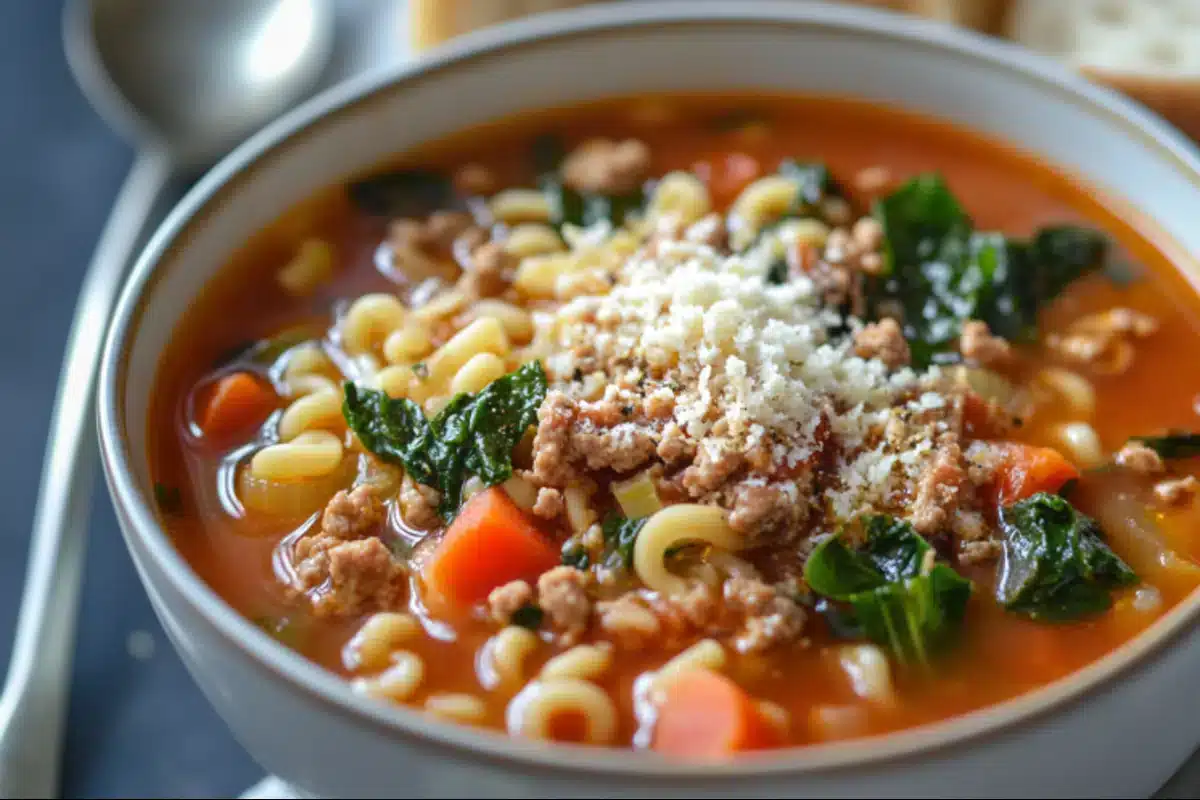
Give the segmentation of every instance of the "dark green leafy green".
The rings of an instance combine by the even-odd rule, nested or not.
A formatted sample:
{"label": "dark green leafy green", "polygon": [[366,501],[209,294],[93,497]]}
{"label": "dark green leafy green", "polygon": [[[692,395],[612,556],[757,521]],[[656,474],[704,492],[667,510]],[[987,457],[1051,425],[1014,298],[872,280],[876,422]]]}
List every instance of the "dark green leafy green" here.
{"label": "dark green leafy green", "polygon": [[804,577],[812,591],[839,604],[824,602],[822,613],[836,635],[852,636],[857,632],[888,648],[900,663],[929,665],[933,656],[952,641],[959,630],[973,585],[945,564],[936,563],[932,548],[908,523],[883,515],[873,515],[864,519],[865,535],[861,548],[850,549],[840,537],[832,537],[819,544],[805,564]]}
{"label": "dark green leafy green", "polygon": [[637,537],[649,517],[643,517],[630,519],[614,513],[606,517],[601,526],[606,547],[609,554],[607,561],[610,565],[622,566],[628,569],[633,567],[633,552]]}
{"label": "dark green leafy green", "polygon": [[182,494],[179,487],[156,482],[154,486],[154,493],[156,504],[160,512],[166,516],[173,516],[181,514],[183,510]]}
{"label": "dark green leafy green", "polygon": [[769,285],[774,285],[778,286],[786,283],[789,276],[789,269],[785,260],[781,259],[771,264],[765,275],[765,282]]}
{"label": "dark green leafy green", "polygon": [[437,488],[442,495],[438,513],[449,522],[461,507],[463,486],[472,475],[479,478],[487,487],[501,483],[512,476],[512,451],[534,421],[547,389],[546,375],[539,362],[533,362],[493,382],[477,394],[462,393],[454,396],[437,416],[429,421],[416,403],[407,399],[392,399],[382,392],[346,384],[343,416],[367,449],[386,461],[402,465],[415,481]]}
{"label": "dark green leafy green", "polygon": [[577,538],[573,537],[564,542],[561,552],[561,559],[563,564],[567,566],[571,566],[581,570],[587,570],[591,562],[588,552]]}
{"label": "dark green leafy green", "polygon": [[1006,609],[1042,621],[1068,621],[1102,612],[1111,606],[1111,591],[1137,582],[1136,574],[1104,543],[1102,532],[1095,521],[1080,513],[1065,498],[1045,493],[1041,493],[1002,509],[1000,521],[1004,540],[1004,549],[997,576],[996,598]]}
{"label": "dark green leafy green", "polygon": [[641,190],[622,195],[607,195],[595,193],[583,193],[565,186],[557,174],[544,175],[539,182],[550,203],[551,210],[551,222],[558,227],[567,224],[586,227],[602,221],[609,221],[615,226],[621,225],[630,214],[640,211],[645,203],[645,193]]}
{"label": "dark green leafy green", "polygon": [[576,191],[564,184],[559,169],[566,154],[565,145],[562,138],[556,134],[547,133],[535,138],[529,157],[534,170],[538,176],[538,185],[547,198],[551,209],[551,222],[557,227],[567,224],[586,227],[602,221],[609,221],[615,226],[621,225],[630,214],[640,211],[645,205],[645,192],[640,189],[629,194],[611,195]]}
{"label": "dark green leafy green", "polygon": [[537,630],[542,623],[544,616],[544,611],[540,606],[534,603],[526,603],[511,614],[510,622],[514,625],[526,628],[530,630]]}
{"label": "dark green leafy green", "polygon": [[879,317],[881,308],[898,304],[904,309],[905,331],[917,367],[956,359],[954,349],[964,322],[974,319],[986,322],[993,333],[1015,342],[1036,337],[1037,316],[1069,283],[1104,265],[1109,242],[1102,233],[1084,227],[1062,226],[1043,228],[1028,240],[974,230],[972,222],[940,176],[923,174],[875,203],[874,214],[885,234],[883,275],[868,281],[867,293],[872,317]]}
{"label": "dark green leafy green", "polygon": [[441,173],[416,169],[403,169],[378,174],[350,183],[347,187],[348,197],[357,209],[368,215],[389,218],[423,216],[437,210],[460,207],[458,198],[448,177]]}
{"label": "dark green leafy green", "polygon": [[1133,437],[1133,441],[1141,443],[1153,450],[1161,457],[1165,459],[1180,459],[1200,456],[1200,433],[1193,433],[1182,431],[1172,431],[1164,435]]}

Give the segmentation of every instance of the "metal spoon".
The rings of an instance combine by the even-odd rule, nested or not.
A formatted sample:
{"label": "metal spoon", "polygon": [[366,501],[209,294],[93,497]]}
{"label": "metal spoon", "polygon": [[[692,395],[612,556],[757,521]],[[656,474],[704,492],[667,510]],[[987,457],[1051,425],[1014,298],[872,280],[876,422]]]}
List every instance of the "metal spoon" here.
{"label": "metal spoon", "polygon": [[101,341],[126,269],[152,213],[174,176],[207,166],[313,88],[330,54],[334,4],[325,0],[69,0],[64,17],[67,60],[90,101],[109,123],[140,144],[140,151],[118,197],[82,285],[58,388],[32,533],[27,574],[7,680],[0,701],[0,798],[57,796],[62,733],[85,548],[85,537],[97,461],[94,427],[94,386]]}

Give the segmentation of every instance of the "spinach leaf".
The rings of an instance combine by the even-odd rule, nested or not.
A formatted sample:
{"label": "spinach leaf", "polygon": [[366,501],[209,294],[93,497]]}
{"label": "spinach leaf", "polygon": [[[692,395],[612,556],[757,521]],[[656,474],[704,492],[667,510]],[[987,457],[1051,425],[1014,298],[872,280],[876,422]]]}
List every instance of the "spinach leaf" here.
{"label": "spinach leaf", "polygon": [[384,460],[402,465],[415,481],[437,488],[442,493],[438,513],[449,522],[461,507],[463,485],[474,475],[491,487],[512,477],[512,450],[535,420],[547,388],[546,376],[540,362],[532,362],[493,382],[477,394],[462,393],[455,396],[432,421],[427,419],[418,405],[409,399],[392,399],[383,393],[346,383],[343,416],[366,448]]}
{"label": "spinach leaf", "polygon": [[1095,521],[1080,513],[1064,498],[1045,493],[1040,493],[1001,510],[1001,528],[1005,539],[1003,557],[998,569],[996,596],[999,603],[1007,609],[1041,621],[1067,621],[1104,611],[1111,606],[1110,590],[1138,582],[1136,574],[1104,544],[1101,530]]}
{"label": "spinach leaf", "polygon": [[347,188],[348,198],[357,209],[368,215],[389,218],[423,216],[436,210],[461,207],[449,177],[440,173],[417,169],[402,169],[379,174],[350,183]]}
{"label": "spinach leaf", "polygon": [[528,603],[515,610],[510,618],[511,624],[526,628],[530,630],[537,630],[540,626],[544,617],[544,611],[540,606],[534,603]]}
{"label": "spinach leaf", "polygon": [[1165,459],[1174,459],[1191,458],[1200,456],[1200,433],[1191,433],[1183,431],[1171,431],[1161,436],[1153,436],[1133,437],[1133,441],[1139,442],[1152,449],[1161,457]]}
{"label": "spinach leaf", "polygon": [[156,504],[160,512],[165,516],[174,516],[182,513],[183,505],[181,490],[176,486],[172,486],[156,482],[153,487]]}
{"label": "spinach leaf", "polygon": [[784,259],[780,259],[770,264],[764,277],[765,282],[769,285],[781,286],[787,283],[789,275],[789,268],[787,263]]}
{"label": "spinach leaf", "polygon": [[868,638],[889,648],[899,662],[928,665],[932,656],[952,640],[960,627],[973,585],[946,565],[934,563],[931,547],[908,523],[883,515],[871,515],[864,520],[865,540],[860,549],[852,550],[837,536],[820,543],[810,556],[804,570],[805,581],[814,592],[843,605],[824,603],[822,613],[837,635],[850,635],[859,630]]}
{"label": "spinach leaf", "polygon": [[543,175],[557,170],[566,154],[565,143],[560,135],[548,132],[538,135],[533,139],[530,150],[530,161],[535,175]]}
{"label": "spinach leaf", "polygon": [[622,566],[628,569],[632,569],[634,546],[638,535],[648,519],[644,517],[630,519],[614,513],[607,516],[601,526],[607,550],[610,554],[607,561],[612,566]]}
{"label": "spinach leaf", "polygon": [[929,573],[885,584],[873,591],[851,595],[848,599],[858,621],[868,638],[889,648],[900,663],[928,666],[933,656],[951,640],[961,625],[972,589],[971,583],[945,564],[936,564]]}
{"label": "spinach leaf", "polygon": [[872,318],[878,318],[881,306],[899,304],[905,311],[905,331],[916,367],[955,359],[952,352],[964,322],[974,319],[986,322],[993,333],[1015,342],[1035,337],[1038,313],[1072,281],[1104,265],[1109,243],[1103,234],[1087,228],[1069,226],[1045,227],[1028,240],[975,230],[972,222],[940,176],[923,174],[875,203],[874,214],[885,232],[884,258],[885,274],[869,280],[866,288]]}

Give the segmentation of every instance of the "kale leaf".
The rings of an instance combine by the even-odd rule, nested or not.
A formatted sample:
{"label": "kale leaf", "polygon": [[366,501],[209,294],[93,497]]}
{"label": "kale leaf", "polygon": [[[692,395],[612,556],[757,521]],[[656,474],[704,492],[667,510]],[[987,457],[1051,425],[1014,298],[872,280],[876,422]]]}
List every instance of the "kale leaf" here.
{"label": "kale leaf", "polygon": [[360,211],[368,215],[388,218],[403,217],[420,217],[439,209],[462,208],[451,182],[445,174],[417,169],[402,169],[375,175],[350,183],[347,188],[347,194],[352,204]]}
{"label": "kale leaf", "polygon": [[837,536],[820,543],[810,556],[804,570],[805,581],[814,592],[845,605],[825,604],[825,618],[833,620],[842,635],[859,631],[868,638],[888,648],[900,663],[928,665],[933,655],[951,641],[959,630],[973,585],[948,566],[935,563],[930,545],[907,523],[881,514],[865,517],[865,541],[860,549],[851,549]]}
{"label": "kale leaf", "polygon": [[1040,621],[1068,621],[1107,610],[1111,605],[1110,591],[1138,582],[1136,575],[1104,542],[1102,532],[1095,521],[1080,513],[1065,498],[1045,493],[1040,493],[1001,510],[1001,528],[1005,541],[996,583],[996,598],[1007,609]]}
{"label": "kale leaf", "polygon": [[471,476],[479,477],[487,487],[501,483],[512,476],[512,451],[536,417],[547,390],[547,379],[540,362],[532,362],[488,385],[477,394],[459,393],[430,421],[415,402],[407,399],[392,399],[382,392],[346,384],[343,416],[367,449],[384,460],[402,465],[413,479],[441,491],[440,516],[449,522],[462,504],[463,486]]}
{"label": "kale leaf", "polygon": [[882,307],[898,304],[904,309],[905,331],[916,367],[950,360],[963,323],[972,319],[985,321],[993,333],[1015,342],[1035,337],[1038,313],[1071,282],[1105,264],[1109,242],[1102,233],[1078,226],[1045,227],[1028,240],[975,230],[972,221],[939,175],[929,174],[914,178],[875,204],[874,215],[884,230],[884,274],[868,280],[867,293],[872,317],[879,318]]}
{"label": "kale leaf", "polygon": [[1191,433],[1184,431],[1171,431],[1161,436],[1151,436],[1133,437],[1133,441],[1139,442],[1153,450],[1161,457],[1165,459],[1180,459],[1200,456],[1200,433]]}

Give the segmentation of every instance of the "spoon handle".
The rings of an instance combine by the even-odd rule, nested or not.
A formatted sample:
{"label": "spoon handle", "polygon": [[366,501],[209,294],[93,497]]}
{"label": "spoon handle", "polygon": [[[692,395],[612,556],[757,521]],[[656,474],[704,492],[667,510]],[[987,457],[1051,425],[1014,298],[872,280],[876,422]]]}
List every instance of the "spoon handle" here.
{"label": "spoon handle", "polygon": [[95,386],[98,362],[106,329],[131,258],[154,208],[172,173],[169,159],[160,152],[149,152],[139,155],[118,196],[81,287],[59,383],[33,525],[26,576],[7,679],[0,700],[0,798],[57,797],[63,725],[68,696],[91,497],[98,459],[95,425]]}

